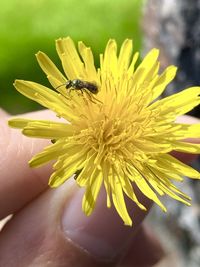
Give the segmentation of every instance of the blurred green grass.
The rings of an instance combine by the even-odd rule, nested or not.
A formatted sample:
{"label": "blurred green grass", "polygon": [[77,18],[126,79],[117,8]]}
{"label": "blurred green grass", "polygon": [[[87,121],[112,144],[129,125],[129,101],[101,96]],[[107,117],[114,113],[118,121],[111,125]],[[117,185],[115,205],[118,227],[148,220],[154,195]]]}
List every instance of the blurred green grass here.
{"label": "blurred green grass", "polygon": [[71,36],[75,42],[82,40],[94,50],[95,60],[98,66],[98,56],[101,51],[102,53],[109,38],[115,38],[120,45],[125,38],[130,38],[134,40],[135,51],[140,49],[141,41],[140,19],[141,15],[142,0],[108,0],[81,0],[62,0],[58,1],[52,0],[31,0],[25,1],[15,0],[11,0],[1,3],[0,16],[0,33],[1,37],[0,48],[0,106],[12,114],[21,113],[41,108],[35,103],[19,94],[12,85],[15,79],[32,80],[43,84],[49,86],[46,78],[40,69],[36,61],[34,54],[39,50],[43,51],[48,54],[51,58],[61,69],[59,60],[55,50],[54,40],[60,37]]}

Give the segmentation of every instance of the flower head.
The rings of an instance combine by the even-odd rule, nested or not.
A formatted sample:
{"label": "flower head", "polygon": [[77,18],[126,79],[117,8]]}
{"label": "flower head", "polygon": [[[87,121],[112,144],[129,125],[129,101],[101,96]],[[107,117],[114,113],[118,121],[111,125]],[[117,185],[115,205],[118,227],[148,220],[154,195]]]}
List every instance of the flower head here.
{"label": "flower head", "polygon": [[[49,183],[50,187],[58,187],[73,175],[78,185],[86,188],[82,204],[82,208],[86,215],[90,215],[94,209],[101,186],[104,185],[107,195],[107,208],[113,204],[126,225],[132,225],[131,219],[127,211],[124,194],[130,198],[142,209],[147,209],[139,202],[132,186],[137,186],[144,195],[159,205],[164,212],[166,209],[157,196],[166,194],[190,206],[190,198],[179,190],[172,181],[182,181],[184,175],[193,178],[200,178],[200,173],[176,159],[169,154],[172,150],[190,153],[200,153],[200,145],[188,143],[183,139],[190,137],[200,137],[200,129],[199,124],[189,125],[175,122],[176,118],[192,109],[200,103],[200,87],[192,87],[174,95],[158,100],[157,99],[176,75],[176,66],[169,66],[163,73],[159,74],[158,49],[152,49],[136,69],[135,65],[139,55],[137,52],[132,57],[132,41],[127,39],[122,45],[118,56],[116,40],[109,40],[104,53],[100,55],[100,68],[95,69],[93,55],[90,48],[79,42],[77,50],[72,40],[67,38],[56,40],[56,48],[64,69],[65,75],[61,73],[50,59],[40,51],[36,56],[40,66],[46,74],[49,81],[55,90],[52,90],[35,82],[17,80],[14,85],[18,91],[29,98],[54,111],[58,117],[64,118],[67,122],[56,122],[41,120],[33,120],[16,118],[9,121],[10,126],[22,129],[22,133],[27,136],[54,140],[50,146],[46,147],[43,151],[32,158],[29,163],[31,167],[37,167],[53,160],[57,160],[53,167],[54,171],[50,178]],[[83,86],[79,89],[75,80],[83,81]],[[98,91],[95,95],[87,84],[95,87]]]}

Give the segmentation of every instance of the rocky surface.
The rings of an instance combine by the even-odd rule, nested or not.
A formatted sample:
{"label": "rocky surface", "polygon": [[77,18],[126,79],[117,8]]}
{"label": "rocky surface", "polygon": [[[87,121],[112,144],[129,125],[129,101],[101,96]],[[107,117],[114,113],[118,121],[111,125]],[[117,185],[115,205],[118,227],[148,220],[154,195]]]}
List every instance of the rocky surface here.
{"label": "rocky surface", "polygon": [[[161,68],[163,69],[169,65],[173,64],[179,67],[176,79],[167,89],[164,96],[181,90],[190,86],[200,85],[200,0],[176,0],[149,0],[145,6],[143,22],[144,36],[144,43],[143,45],[145,53],[153,47],[159,48],[161,53],[160,59],[161,61]],[[165,202],[168,208],[168,214],[163,214],[155,207],[152,212],[149,220],[152,226],[159,236],[169,256],[158,266],[163,267],[173,266],[178,267],[200,267],[200,181],[189,180],[186,178],[185,182],[181,184],[181,189],[192,197],[193,203],[192,207],[187,207],[182,204],[168,198],[167,197]],[[199,107],[190,112],[193,116],[200,117],[200,109]],[[200,169],[200,161],[194,162],[195,168]]]}

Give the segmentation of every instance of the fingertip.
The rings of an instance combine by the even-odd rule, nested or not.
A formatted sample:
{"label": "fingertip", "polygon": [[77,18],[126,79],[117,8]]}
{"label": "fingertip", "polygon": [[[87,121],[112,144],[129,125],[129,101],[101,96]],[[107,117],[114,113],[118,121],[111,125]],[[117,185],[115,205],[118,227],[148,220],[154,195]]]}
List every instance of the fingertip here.
{"label": "fingertip", "polygon": [[5,110],[4,110],[0,108],[0,119],[5,119],[10,116],[9,115]]}
{"label": "fingertip", "polygon": [[[67,238],[68,238],[78,246],[85,250],[98,261],[110,262],[111,261],[116,261],[123,255],[139,226],[148,213],[142,210],[128,198],[126,202],[133,223],[132,227],[125,225],[113,206],[108,209],[106,205],[106,197],[104,189],[102,188],[94,211],[89,217],[84,214],[81,209],[81,205],[83,194],[83,190],[79,190],[75,196],[71,199],[70,204],[65,206],[62,220],[63,230]],[[145,202],[145,206],[150,209],[152,202],[144,197],[141,193],[138,192],[139,197]]]}
{"label": "fingertip", "polygon": [[[172,151],[170,154],[178,159],[184,163],[188,164],[192,162],[198,158],[200,156],[197,154],[192,154],[175,151]],[[183,115],[179,117],[178,117],[176,121],[177,123],[190,124],[195,124],[200,123],[200,119],[189,115]],[[188,138],[184,141],[191,143],[200,144],[200,138]]]}
{"label": "fingertip", "polygon": [[[52,266],[63,266],[67,267],[76,266],[87,267],[91,266],[100,267],[110,267],[115,265],[108,263],[98,263],[88,252],[77,245],[64,235],[60,222],[64,205],[68,205],[72,196],[78,188],[72,183],[68,182],[55,190],[49,189],[47,190],[37,198],[26,206],[16,214],[10,222],[6,226],[0,234],[0,266],[20,267],[23,266],[46,266],[48,262]],[[10,253],[12,250],[12,256]]]}
{"label": "fingertip", "polygon": [[[48,186],[48,180],[52,170],[50,164],[37,169],[37,170],[32,169],[28,166],[28,162],[32,157],[34,155],[41,151],[46,146],[51,142],[47,140],[28,138],[22,135],[20,131],[9,127],[10,123],[13,127],[11,117],[3,111],[0,120],[0,155],[1,159],[0,170],[1,174],[0,179],[1,186],[0,187],[0,219],[10,214],[15,212],[40,193]],[[22,117],[42,118],[40,117],[48,118],[53,116],[49,111],[42,111],[29,114],[26,114]]]}
{"label": "fingertip", "polygon": [[200,121],[200,119],[189,115],[181,115],[183,116],[179,116],[176,120],[176,122],[180,123],[191,124],[199,123]]}

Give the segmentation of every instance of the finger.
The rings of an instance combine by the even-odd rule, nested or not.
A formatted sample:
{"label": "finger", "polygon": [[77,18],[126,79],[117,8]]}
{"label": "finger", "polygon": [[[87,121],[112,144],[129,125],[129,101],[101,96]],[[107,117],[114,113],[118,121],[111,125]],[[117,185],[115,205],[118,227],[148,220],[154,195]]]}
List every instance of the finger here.
{"label": "finger", "polygon": [[[47,187],[47,183],[51,170],[50,164],[38,169],[33,169],[29,168],[28,163],[32,156],[42,150],[44,146],[48,145],[50,141],[39,139],[33,139],[23,136],[20,131],[9,127],[7,121],[9,116],[2,112],[0,119],[0,156],[1,160],[0,165],[0,204],[0,219],[10,214],[15,212],[40,193]],[[48,111],[41,111],[23,115],[23,117],[35,118],[54,119],[55,115]]]}
{"label": "finger", "polygon": [[9,114],[7,112],[0,108],[0,118],[4,118],[9,117]]}
{"label": "finger", "polygon": [[[190,163],[199,157],[199,155],[183,153],[175,151],[172,151],[171,155],[172,155],[180,160],[185,163]],[[197,118],[188,115],[184,115],[179,117],[178,116],[177,121],[178,123],[193,124],[200,123],[200,120]],[[196,143],[200,143],[200,138],[197,138],[193,139],[187,139],[187,142]]]}
{"label": "finger", "polygon": [[177,122],[179,123],[190,124],[200,123],[200,120],[198,118],[188,115],[183,115],[179,117],[178,117],[176,121]]}
{"label": "finger", "polygon": [[[122,221],[114,209],[107,209],[106,204],[105,192],[102,190],[94,212],[91,216],[87,217],[82,213],[81,206],[83,191],[75,186],[73,182],[68,181],[60,187],[56,189],[48,189],[42,194],[17,213],[9,223],[5,226],[0,234],[0,266],[19,267],[35,266],[50,267],[99,267],[114,266],[129,247],[139,226],[147,213],[139,209],[134,205],[129,205],[134,223],[134,227],[124,226]],[[143,199],[146,205],[151,205],[147,199]]]}

